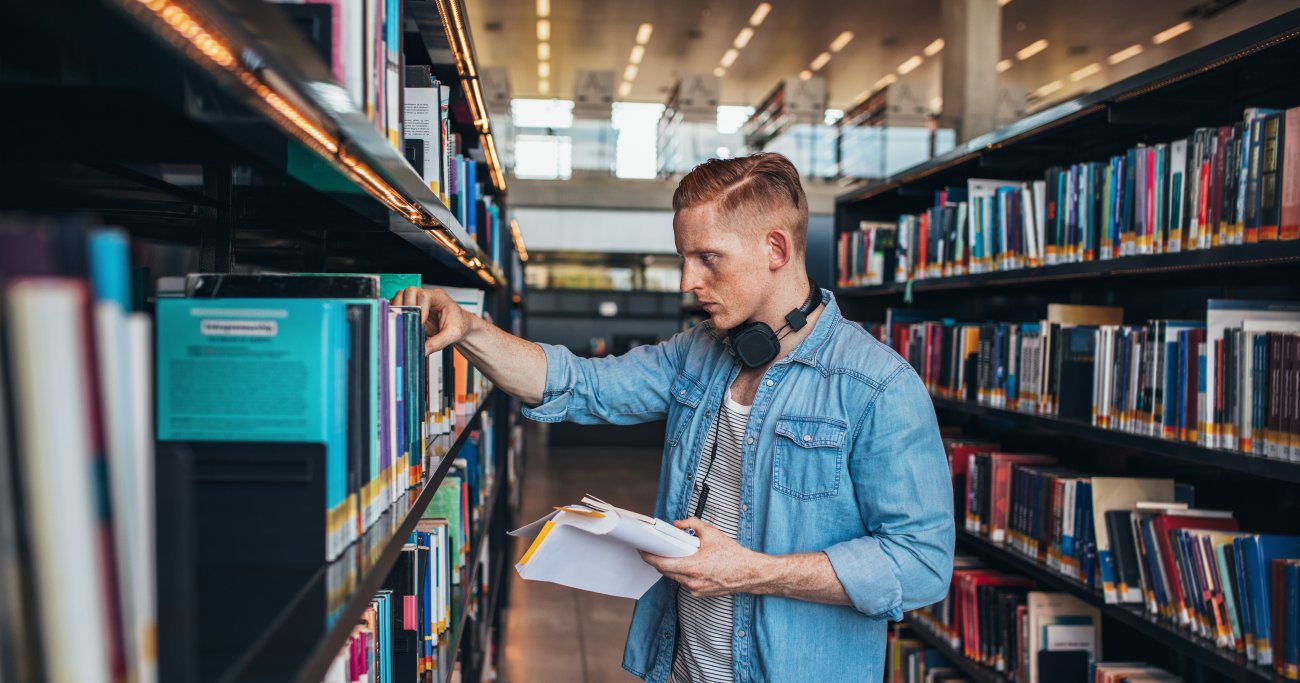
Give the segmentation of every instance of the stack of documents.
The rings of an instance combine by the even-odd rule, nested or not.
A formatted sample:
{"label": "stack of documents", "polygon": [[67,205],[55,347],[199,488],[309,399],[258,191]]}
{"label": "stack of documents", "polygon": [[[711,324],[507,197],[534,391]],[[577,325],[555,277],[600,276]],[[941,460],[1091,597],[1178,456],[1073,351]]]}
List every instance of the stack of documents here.
{"label": "stack of documents", "polygon": [[669,557],[685,557],[695,553],[700,545],[697,538],[667,522],[616,507],[587,495],[581,504],[555,508],[554,512],[510,534],[533,539],[531,546],[516,566],[519,575],[526,580],[546,581],[584,590],[615,596],[638,599],[660,579],[660,573],[641,558],[638,551]]}

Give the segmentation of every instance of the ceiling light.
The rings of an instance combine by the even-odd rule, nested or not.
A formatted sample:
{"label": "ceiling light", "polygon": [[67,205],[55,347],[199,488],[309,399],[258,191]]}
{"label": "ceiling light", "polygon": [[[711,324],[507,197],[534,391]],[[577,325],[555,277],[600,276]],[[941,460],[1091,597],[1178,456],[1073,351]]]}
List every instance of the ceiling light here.
{"label": "ceiling light", "polygon": [[540,41],[550,41],[550,30],[551,28],[549,20],[545,19],[540,19],[537,23],[537,39]]}
{"label": "ceiling light", "polygon": [[942,103],[943,101],[941,97],[933,97],[930,102],[930,111],[938,113],[942,111]]}
{"label": "ceiling light", "polygon": [[999,7],[1003,7],[1010,3],[1013,0],[997,0],[997,3]]}
{"label": "ceiling light", "polygon": [[1034,91],[1034,95],[1041,98],[1051,94],[1060,90],[1064,87],[1064,82],[1057,80],[1040,87],[1038,90]]}
{"label": "ceiling light", "polygon": [[537,48],[538,61],[545,61],[550,59],[550,46],[548,42],[539,42]]}
{"label": "ceiling light", "polygon": [[1026,60],[1046,49],[1050,43],[1045,39],[1040,39],[1023,48],[1017,52],[1017,58],[1022,61]]}
{"label": "ceiling light", "polygon": [[898,73],[902,75],[906,75],[921,65],[924,59],[919,55],[915,55],[898,66]]}
{"label": "ceiling light", "polygon": [[753,28],[747,26],[741,30],[733,42],[733,46],[738,49],[743,49],[749,43],[753,36],[754,32]]}
{"label": "ceiling light", "polygon": [[874,85],[875,89],[880,89],[892,84],[898,80],[897,75],[893,73],[888,73],[879,79]]}
{"label": "ceiling light", "polygon": [[815,71],[819,70],[825,66],[832,58],[830,52],[821,52],[810,64],[810,68]]}
{"label": "ceiling light", "polygon": [[854,37],[854,33],[850,31],[844,31],[838,35],[830,45],[830,51],[836,53],[842,50]]}
{"label": "ceiling light", "polygon": [[625,69],[624,76],[624,80],[629,81],[635,80],[638,73],[638,67],[633,64],[629,64]]}
{"label": "ceiling light", "polygon": [[619,96],[624,98],[628,97],[632,89],[633,84],[628,81],[624,81],[619,88]]}
{"label": "ceiling light", "polygon": [[1136,44],[1110,55],[1107,59],[1109,64],[1114,65],[1118,64],[1143,52],[1143,46],[1140,44]]}
{"label": "ceiling light", "polygon": [[809,70],[805,69],[799,73],[800,80],[808,80],[812,78],[813,73]]}
{"label": "ceiling light", "polygon": [[1092,63],[1073,72],[1070,77],[1072,81],[1076,82],[1084,79],[1096,74],[1101,71],[1101,65],[1098,63]]}
{"label": "ceiling light", "polygon": [[548,62],[538,62],[538,74],[539,78],[544,79],[549,78],[550,74],[550,67]]}
{"label": "ceiling light", "polygon": [[943,38],[937,38],[923,49],[923,54],[928,57],[932,57],[942,51],[945,45],[945,42]]}
{"label": "ceiling light", "polygon": [[632,49],[629,59],[630,64],[640,64],[644,57],[645,51],[645,47],[641,45],[635,45]]}
{"label": "ceiling light", "polygon": [[649,23],[644,23],[639,26],[636,36],[636,43],[640,45],[644,45],[648,43],[653,31],[653,26]]}
{"label": "ceiling light", "polygon": [[758,5],[752,14],[749,20],[750,25],[756,27],[762,24],[771,9],[771,5],[765,2]]}
{"label": "ceiling light", "polygon": [[1001,73],[1006,71],[1010,69],[1013,65],[1013,61],[1010,59],[1003,59],[998,62],[996,66],[998,72]]}
{"label": "ceiling light", "polygon": [[549,94],[550,90],[550,83],[548,79],[540,79],[538,85],[538,89],[541,94]]}
{"label": "ceiling light", "polygon": [[548,18],[550,14],[550,0],[536,0],[536,13],[539,18]]}
{"label": "ceiling light", "polygon": [[736,49],[732,48],[727,50],[722,57],[719,64],[723,67],[728,68],[732,66],[738,57],[739,53]]}
{"label": "ceiling light", "polygon": [[713,73],[715,76],[720,78],[724,76],[726,72],[724,68],[719,66],[714,68]]}
{"label": "ceiling light", "polygon": [[1168,41],[1191,30],[1193,24],[1189,21],[1185,21],[1155,35],[1153,39],[1154,44],[1158,45]]}

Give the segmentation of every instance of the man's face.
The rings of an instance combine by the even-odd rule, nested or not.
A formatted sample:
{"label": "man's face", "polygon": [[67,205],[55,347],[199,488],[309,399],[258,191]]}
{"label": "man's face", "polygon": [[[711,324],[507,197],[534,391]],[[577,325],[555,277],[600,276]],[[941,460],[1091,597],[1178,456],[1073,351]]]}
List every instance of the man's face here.
{"label": "man's face", "polygon": [[679,211],[674,218],[674,232],[677,251],[683,258],[681,288],[682,292],[693,292],[718,329],[726,331],[752,318],[766,297],[770,286],[771,272],[768,266],[768,253],[763,236],[764,230],[740,224],[745,218],[719,214],[711,204]]}

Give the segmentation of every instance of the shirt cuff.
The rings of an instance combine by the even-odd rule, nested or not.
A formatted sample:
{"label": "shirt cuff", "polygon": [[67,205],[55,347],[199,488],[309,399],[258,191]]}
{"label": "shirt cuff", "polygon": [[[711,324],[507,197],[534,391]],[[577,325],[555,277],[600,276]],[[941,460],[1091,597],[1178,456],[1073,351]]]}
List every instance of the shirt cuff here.
{"label": "shirt cuff", "polygon": [[900,583],[892,571],[889,559],[882,550],[878,540],[870,536],[863,536],[831,546],[824,551],[855,609],[868,616],[898,621],[902,620],[902,591]]}
{"label": "shirt cuff", "polygon": [[546,344],[538,344],[544,352],[547,364],[545,385],[542,403],[535,407],[523,406],[521,412],[524,417],[540,422],[556,423],[566,420],[573,388],[563,380],[568,374],[566,370],[569,364],[568,350],[554,345]]}

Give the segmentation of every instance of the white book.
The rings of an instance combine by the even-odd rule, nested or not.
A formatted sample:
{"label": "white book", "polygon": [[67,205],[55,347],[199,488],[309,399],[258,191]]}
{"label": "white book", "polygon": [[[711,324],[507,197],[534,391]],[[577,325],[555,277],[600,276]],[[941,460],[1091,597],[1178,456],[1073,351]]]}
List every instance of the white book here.
{"label": "white book", "polygon": [[[82,344],[90,337],[84,323],[88,295],[82,281],[50,278],[17,281],[6,290],[6,302],[14,394],[23,398],[14,402],[19,460],[30,534],[34,583],[40,598],[37,605],[47,679],[53,681],[110,682],[108,599],[100,579],[109,570],[97,550],[100,533],[93,473],[88,354]],[[76,656],[69,656],[68,643],[76,643]]]}
{"label": "white book", "polygon": [[132,595],[136,627],[139,631],[138,683],[151,683],[158,680],[156,636],[157,631],[156,576],[156,524],[155,495],[153,389],[153,326],[151,317],[144,313],[130,313],[126,320],[131,413],[133,437],[130,470],[134,490],[140,494],[132,509],[135,537],[132,585]]}
{"label": "white book", "polygon": [[661,574],[641,558],[639,551],[667,557],[686,557],[698,551],[699,540],[667,522],[615,507],[587,495],[580,505],[566,506],[518,530],[511,532],[512,536],[534,539],[530,548],[515,566],[520,577],[527,580],[545,581],[602,594],[638,599],[661,578]]}
{"label": "white book", "polygon": [[1169,228],[1167,246],[1167,252],[1181,252],[1183,235],[1187,227],[1186,205],[1187,189],[1187,140],[1183,138],[1170,143],[1170,185],[1168,215],[1169,219]]}

